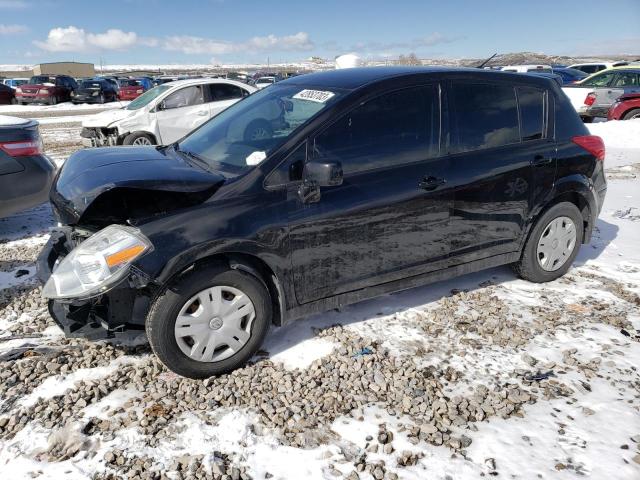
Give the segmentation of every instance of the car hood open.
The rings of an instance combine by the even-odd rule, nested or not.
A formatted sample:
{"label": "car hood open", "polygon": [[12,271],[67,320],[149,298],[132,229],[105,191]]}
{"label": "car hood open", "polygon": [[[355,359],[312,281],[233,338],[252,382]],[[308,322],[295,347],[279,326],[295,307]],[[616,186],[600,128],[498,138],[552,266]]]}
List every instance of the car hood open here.
{"label": "car hood open", "polygon": [[58,215],[63,223],[72,225],[82,223],[100,226],[104,224],[117,223],[139,219],[204,202],[224,183],[225,177],[219,173],[207,171],[190,163],[174,152],[167,154],[165,148],[143,147],[113,147],[82,150],[71,156],[65,163],[51,191],[51,200]]}
{"label": "car hood open", "polygon": [[82,122],[82,126],[86,128],[93,128],[108,127],[115,122],[119,121],[132,116],[136,115],[137,111],[135,110],[118,109],[116,110],[110,110],[93,115]]}

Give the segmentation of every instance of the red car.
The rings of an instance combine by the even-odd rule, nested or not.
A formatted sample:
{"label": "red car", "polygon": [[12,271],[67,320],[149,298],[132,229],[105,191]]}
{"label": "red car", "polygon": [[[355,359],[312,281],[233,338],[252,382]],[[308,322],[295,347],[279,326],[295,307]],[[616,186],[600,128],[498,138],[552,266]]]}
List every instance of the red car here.
{"label": "red car", "polygon": [[0,84],[0,104],[13,104],[17,103],[15,97],[14,90],[10,87],[4,84]]}
{"label": "red car", "polygon": [[608,111],[608,120],[626,120],[640,118],[640,93],[629,93],[619,97],[612,105]]}
{"label": "red car", "polygon": [[52,105],[71,100],[71,93],[75,91],[78,87],[76,81],[71,77],[64,75],[39,75],[31,77],[28,83],[22,85],[16,89],[16,96],[17,100],[20,104],[35,103],[46,103]]}
{"label": "red car", "polygon": [[133,100],[139,96],[146,91],[144,86],[141,81],[134,79],[126,79],[124,80],[120,80],[120,85],[119,96],[120,100]]}

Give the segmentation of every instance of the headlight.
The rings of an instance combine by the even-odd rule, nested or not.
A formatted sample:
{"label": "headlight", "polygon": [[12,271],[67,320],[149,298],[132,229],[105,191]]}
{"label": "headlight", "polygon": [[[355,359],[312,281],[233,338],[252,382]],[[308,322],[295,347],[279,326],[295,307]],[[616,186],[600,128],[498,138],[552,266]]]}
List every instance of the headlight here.
{"label": "headlight", "polygon": [[74,91],[71,91],[70,94],[71,97],[74,97],[76,95]]}
{"label": "headlight", "polygon": [[92,96],[94,96],[94,97],[99,95],[100,92],[98,91],[95,92],[94,93],[93,91]]}
{"label": "headlight", "polygon": [[55,269],[43,289],[42,295],[46,298],[56,299],[67,298],[89,298],[103,293],[114,286],[128,274],[131,263],[146,252],[152,249],[152,243],[138,230],[131,227],[116,225],[111,225],[96,233],[83,242],[66,256]]}
{"label": "headlight", "polygon": [[19,87],[16,88],[16,93],[22,93],[22,89]]}
{"label": "headlight", "polygon": [[41,89],[40,88],[39,93],[45,95],[49,94],[49,90],[47,89]]}

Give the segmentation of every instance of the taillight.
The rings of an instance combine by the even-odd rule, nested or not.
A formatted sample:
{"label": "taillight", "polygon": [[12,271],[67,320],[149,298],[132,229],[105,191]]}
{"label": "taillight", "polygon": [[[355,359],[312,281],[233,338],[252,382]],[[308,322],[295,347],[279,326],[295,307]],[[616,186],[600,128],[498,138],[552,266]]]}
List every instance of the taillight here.
{"label": "taillight", "polygon": [[135,93],[139,94],[143,93],[143,90],[141,89],[139,89],[135,91],[137,92]]}
{"label": "taillight", "polygon": [[592,106],[595,103],[596,97],[595,93],[589,93],[585,99],[584,102],[584,104],[588,106]]}
{"label": "taillight", "polygon": [[0,142],[0,149],[12,157],[38,155],[43,153],[43,145],[41,139],[36,140],[9,142]]}
{"label": "taillight", "polygon": [[605,155],[605,146],[603,141],[601,137],[592,135],[585,135],[581,136],[574,136],[571,141],[576,144],[596,157],[600,161],[604,161]]}

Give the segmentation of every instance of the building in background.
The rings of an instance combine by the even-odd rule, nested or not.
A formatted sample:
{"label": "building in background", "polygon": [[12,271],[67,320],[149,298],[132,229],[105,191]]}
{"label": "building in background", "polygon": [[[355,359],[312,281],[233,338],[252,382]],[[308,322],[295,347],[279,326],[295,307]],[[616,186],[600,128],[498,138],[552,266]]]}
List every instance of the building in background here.
{"label": "building in background", "polygon": [[33,65],[31,69],[11,71],[0,71],[0,78],[28,78],[34,75],[68,75],[75,78],[84,77],[92,77],[96,74],[94,64],[90,63],[70,62],[53,62],[51,63],[44,63]]}

